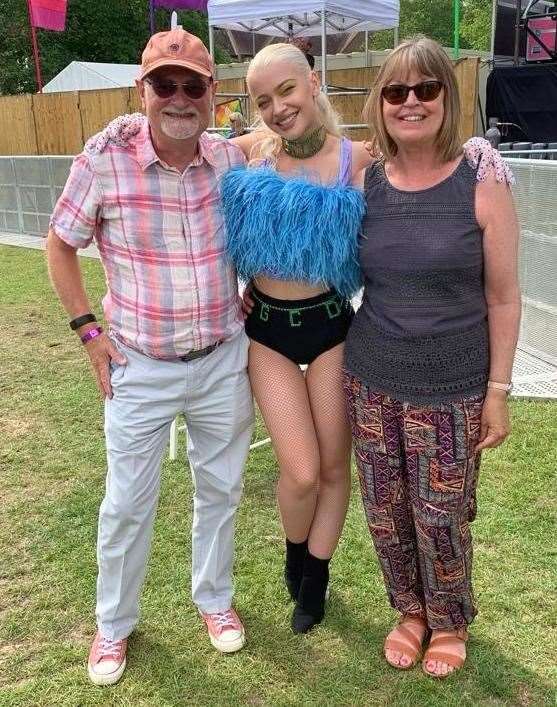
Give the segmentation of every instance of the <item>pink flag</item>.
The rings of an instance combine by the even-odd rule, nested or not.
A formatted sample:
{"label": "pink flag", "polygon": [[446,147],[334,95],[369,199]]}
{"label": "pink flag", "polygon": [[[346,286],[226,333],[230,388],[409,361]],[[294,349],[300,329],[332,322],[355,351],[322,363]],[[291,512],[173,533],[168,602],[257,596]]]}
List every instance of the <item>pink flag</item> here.
{"label": "pink flag", "polygon": [[57,31],[64,31],[65,27],[67,0],[29,0],[31,15],[31,24],[36,27]]}

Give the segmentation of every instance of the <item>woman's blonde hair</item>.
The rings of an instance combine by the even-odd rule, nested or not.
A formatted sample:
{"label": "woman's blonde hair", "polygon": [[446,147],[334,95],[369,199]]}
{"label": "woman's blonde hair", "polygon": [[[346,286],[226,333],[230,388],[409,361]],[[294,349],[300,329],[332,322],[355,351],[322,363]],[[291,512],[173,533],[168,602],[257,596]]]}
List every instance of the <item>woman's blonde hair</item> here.
{"label": "woman's blonde hair", "polygon": [[[281,43],[275,43],[267,46],[260,50],[253,58],[248,67],[246,78],[249,90],[249,80],[257,70],[263,67],[267,67],[275,62],[282,61],[292,64],[300,73],[304,74],[309,78],[313,72],[303,52],[293,44]],[[251,158],[250,163],[255,162],[267,161],[275,164],[281,148],[281,140],[279,136],[265,128],[260,115],[253,126],[264,131],[264,137],[254,145],[251,151]],[[326,94],[320,91],[316,98],[316,106],[322,123],[328,133],[340,137],[342,133],[340,126],[340,117],[331,104]]]}
{"label": "woman's blonde hair", "polygon": [[236,112],[231,112],[228,117],[230,123],[235,122],[236,122],[241,126],[239,127],[245,128],[247,123],[245,118],[243,114],[239,112],[235,111]]}
{"label": "woman's blonde hair", "polygon": [[369,97],[364,108],[364,118],[369,125],[373,135],[372,142],[375,152],[380,152],[386,160],[393,158],[397,153],[397,145],[387,131],[383,115],[383,100],[381,90],[393,80],[406,80],[412,70],[424,76],[434,78],[442,82],[444,90],[443,94],[444,112],[442,123],[436,141],[440,159],[445,162],[456,158],[462,151],[462,144],[460,124],[460,101],[458,87],[452,63],[439,43],[422,35],[418,35],[404,41],[391,52],[381,67]]}

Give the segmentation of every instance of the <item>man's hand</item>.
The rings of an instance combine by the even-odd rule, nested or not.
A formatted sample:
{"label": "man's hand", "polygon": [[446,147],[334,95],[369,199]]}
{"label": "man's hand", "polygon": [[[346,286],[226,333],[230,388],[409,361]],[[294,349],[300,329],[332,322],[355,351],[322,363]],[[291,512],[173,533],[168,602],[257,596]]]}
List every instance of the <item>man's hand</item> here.
{"label": "man's hand", "polygon": [[489,389],[484,402],[481,417],[481,427],[480,440],[474,451],[478,452],[487,448],[494,448],[500,445],[510,433],[510,426],[507,402],[507,394],[503,391]]}
{"label": "man's hand", "polygon": [[374,151],[372,142],[367,140],[366,140],[362,142],[365,149],[368,153],[371,161],[377,159],[377,153]]}
{"label": "man's hand", "polygon": [[[91,311],[83,285],[77,253],[77,249],[64,242],[51,228],[47,238],[47,254],[50,278],[71,321],[78,316]],[[125,357],[119,352],[106,334],[102,333],[88,342],[85,347],[90,358],[98,387],[103,397],[112,398],[112,394],[109,365],[111,360],[124,365],[126,361]],[[79,328],[76,333],[81,337],[93,328],[99,326],[93,322]]]}
{"label": "man's hand", "polygon": [[107,396],[110,400],[113,396],[110,380],[110,362],[113,360],[120,365],[124,365],[128,362],[125,356],[118,351],[108,336],[104,332],[84,345],[89,356],[98,387],[104,400]]}

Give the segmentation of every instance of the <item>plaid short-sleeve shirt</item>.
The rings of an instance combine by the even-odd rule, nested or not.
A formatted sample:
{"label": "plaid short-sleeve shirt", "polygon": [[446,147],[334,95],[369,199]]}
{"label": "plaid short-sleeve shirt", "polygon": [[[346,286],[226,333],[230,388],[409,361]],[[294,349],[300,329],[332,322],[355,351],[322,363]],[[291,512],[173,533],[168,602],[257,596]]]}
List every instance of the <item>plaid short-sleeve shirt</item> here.
{"label": "plaid short-sleeve shirt", "polygon": [[108,290],[103,300],[104,316],[115,336],[131,347],[153,358],[171,359],[232,336],[243,326],[235,270],[225,256],[225,230],[220,202],[219,178],[230,168],[245,161],[242,152],[224,139],[204,133],[199,140],[198,155],[183,173],[160,162],[151,141],[146,118],[140,131],[123,145],[110,141],[100,149],[92,139],[85,150],[75,158],[68,180],[52,215],[51,226],[58,237],[75,248],[85,247],[95,239],[106,274]]}

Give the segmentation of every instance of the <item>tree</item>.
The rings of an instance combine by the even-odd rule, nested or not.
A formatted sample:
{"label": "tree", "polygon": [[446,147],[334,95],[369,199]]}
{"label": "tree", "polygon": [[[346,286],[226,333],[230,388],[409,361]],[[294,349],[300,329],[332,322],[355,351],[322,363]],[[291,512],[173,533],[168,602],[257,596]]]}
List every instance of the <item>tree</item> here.
{"label": "tree", "polygon": [[[93,2],[89,0],[69,0],[68,5],[66,28],[65,32],[54,32],[37,29],[43,78],[45,84],[73,60],[115,63],[139,63],[142,50],[149,37],[149,23],[148,0],[106,0],[102,2]],[[33,57],[26,0],[0,0],[0,25],[3,29],[0,39],[0,94],[12,94],[36,91]],[[185,28],[208,43],[208,32],[207,17],[197,12],[179,12],[179,21]],[[168,29],[170,25],[170,13],[164,10],[156,10],[156,30]],[[217,61],[227,61],[227,55],[217,51],[216,56]]]}
{"label": "tree", "polygon": [[461,24],[460,33],[465,46],[481,51],[489,51],[491,43],[492,8],[491,3],[481,0],[464,0],[463,20]]}
{"label": "tree", "polygon": [[[416,34],[423,34],[440,42],[444,46],[449,47],[454,45],[454,0],[401,0],[400,7],[400,19],[399,34],[400,40]],[[491,22],[491,3],[486,0],[461,0],[460,45],[463,49],[488,50],[490,44]],[[387,49],[393,47],[393,30],[387,30],[373,35],[370,45],[372,49]]]}

